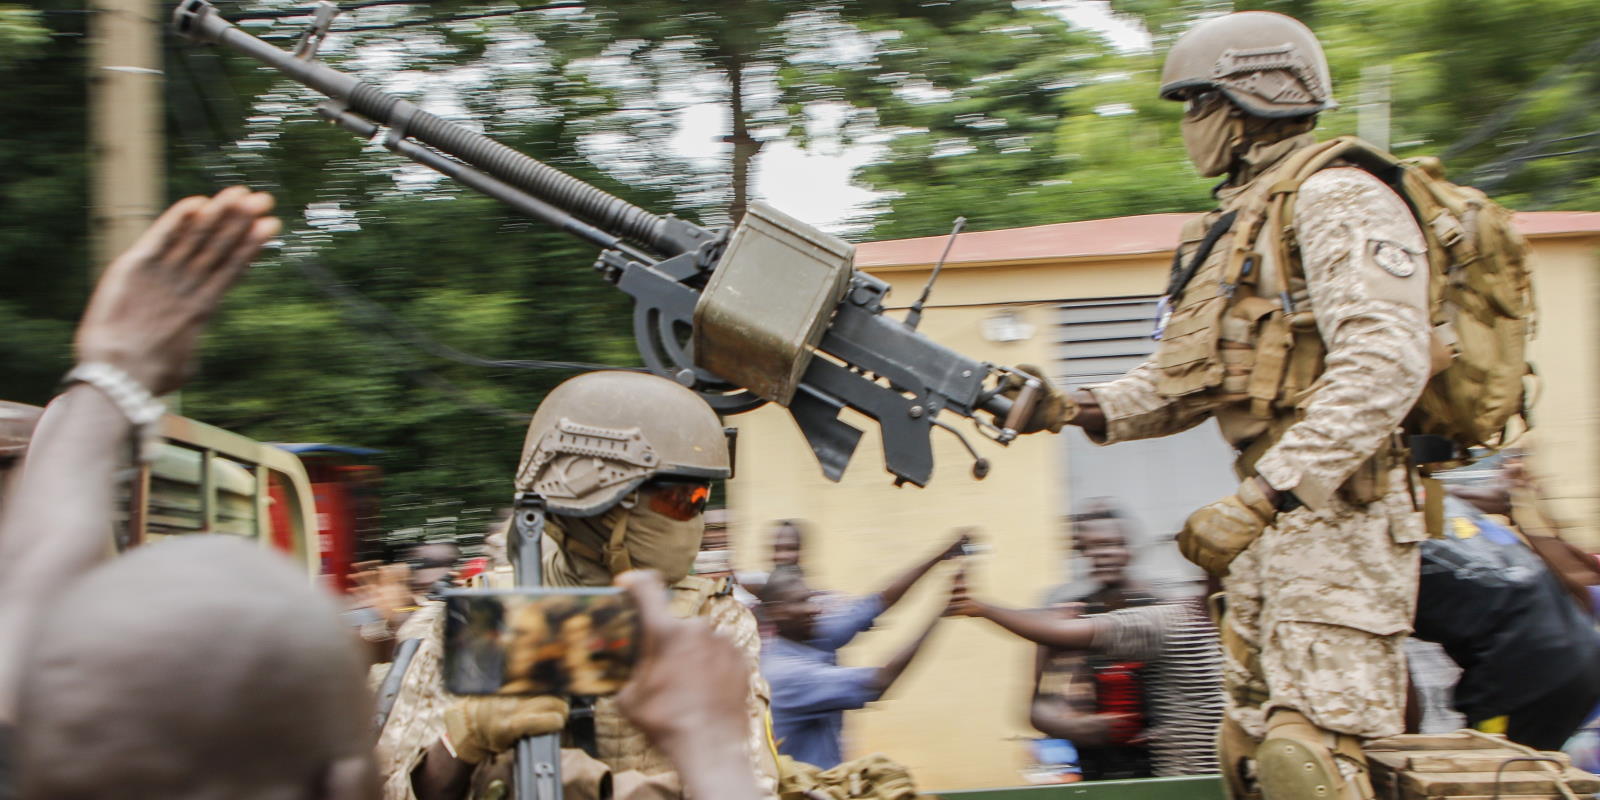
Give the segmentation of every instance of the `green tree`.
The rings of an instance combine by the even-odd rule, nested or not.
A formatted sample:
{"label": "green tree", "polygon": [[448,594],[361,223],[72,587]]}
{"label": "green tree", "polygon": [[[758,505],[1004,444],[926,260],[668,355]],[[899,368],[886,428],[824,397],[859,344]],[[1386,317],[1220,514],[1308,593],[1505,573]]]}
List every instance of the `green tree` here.
{"label": "green tree", "polygon": [[[844,138],[880,126],[901,126],[930,115],[907,110],[916,105],[941,105],[950,92],[980,78],[998,81],[949,106],[949,115],[981,121],[991,97],[1033,81],[1048,81],[1044,50],[1053,46],[1065,48],[1061,61],[1071,61],[1084,43],[1059,36],[1059,25],[1047,30],[1043,13],[1018,9],[1008,0],[965,0],[957,4],[919,0],[843,0],[826,4],[739,0],[708,3],[679,0],[633,0],[590,4],[600,28],[588,37],[551,36],[548,41],[575,59],[626,64],[628,78],[638,90],[658,101],[688,87],[708,87],[727,112],[729,156],[727,171],[705,182],[727,187],[727,219],[739,219],[750,201],[752,166],[765,141],[784,136],[806,143],[811,116],[821,105],[845,109]],[[1012,129],[1012,139],[1026,133]]]}
{"label": "green tree", "polygon": [[[499,358],[633,364],[627,298],[592,274],[593,250],[332,128],[314,117],[317,95],[248,61],[216,49],[173,46],[167,51],[170,194],[175,197],[242,181],[274,192],[290,233],[283,241],[298,257],[267,257],[245,277],[205,341],[199,373],[182,394],[183,413],[267,441],[326,441],[380,448],[390,527],[410,526],[437,512],[424,503],[405,506],[398,498],[421,498],[476,507],[506,504],[527,415],[550,387],[570,373],[459,365],[414,345],[420,340]],[[0,254],[6,290],[0,294],[0,382],[5,399],[44,402],[70,363],[70,334],[87,296],[84,53],[80,36],[58,35],[0,65],[0,89],[12,114],[0,121],[0,156],[10,178],[0,198]],[[676,208],[668,157],[629,172],[626,185],[597,165],[590,141],[619,110],[611,93],[554,63],[526,58],[525,20],[378,30],[335,37],[328,58],[486,129],[505,142],[650,208]],[[45,15],[56,34],[81,33],[86,14]],[[275,37],[293,28],[251,29]]]}
{"label": "green tree", "polygon": [[[917,129],[895,133],[882,159],[859,170],[858,181],[887,195],[871,228],[872,239],[941,234],[956,214],[968,215],[974,230],[1134,214],[1205,209],[1212,181],[1198,177],[1189,166],[1178,133],[1179,107],[1156,97],[1162,57],[1173,39],[1202,18],[1233,10],[1272,10],[1298,17],[1313,26],[1329,54],[1339,109],[1322,114],[1319,136],[1356,133],[1367,66],[1389,65],[1392,148],[1402,156],[1445,155],[1452,179],[1482,187],[1513,208],[1600,208],[1600,17],[1582,0],[1254,0],[1113,0],[1113,10],[1145,24],[1156,52],[1108,53],[1060,73],[1070,88],[1053,110],[1051,146],[999,154],[979,148],[934,149],[927,142],[939,135]],[[999,108],[1035,109],[1048,86],[997,97]]]}
{"label": "green tree", "polygon": [[[633,364],[627,298],[592,273],[594,250],[567,235],[517,216],[503,206],[325,125],[312,124],[316,95],[283,78],[254,83],[250,65],[233,56],[211,54],[220,63],[191,65],[211,87],[202,115],[231,114],[240,127],[206,133],[213,142],[202,166],[189,158],[185,189],[209,190],[201,181],[236,173],[275,190],[290,228],[283,256],[261,263],[231,299],[205,349],[203,371],[184,396],[186,413],[263,440],[325,441],[379,448],[373,461],[385,469],[386,521],[391,528],[415,525],[438,512],[431,503],[447,499],[474,508],[507,504],[527,416],[546,392],[571,372],[486,368],[439,357],[441,347],[501,359]],[[534,65],[496,48],[495,41],[522,33],[523,22],[509,21],[369,32],[327,54],[339,66],[363,65],[391,47],[421,54],[388,70],[357,67],[364,77],[425,103],[430,101],[514,147],[646,207],[674,207],[674,196],[659,179],[624,186],[585,155],[585,138],[595,133],[594,119],[617,111],[608,92],[547,63]],[[404,506],[398,498],[429,500]]]}
{"label": "green tree", "polygon": [[4,9],[0,45],[0,105],[9,112],[0,117],[0,166],[7,178],[0,193],[0,349],[0,381],[6,399],[43,403],[70,365],[70,338],[88,289],[85,147],[84,139],[86,94],[83,37],[86,15],[50,13],[48,20],[59,36],[46,36],[41,28],[47,12],[71,11],[76,5],[44,1],[26,12],[11,6]]}
{"label": "green tree", "polygon": [[34,53],[47,44],[49,37],[48,30],[41,24],[39,11],[18,5],[10,4],[0,4],[0,62],[11,62]]}

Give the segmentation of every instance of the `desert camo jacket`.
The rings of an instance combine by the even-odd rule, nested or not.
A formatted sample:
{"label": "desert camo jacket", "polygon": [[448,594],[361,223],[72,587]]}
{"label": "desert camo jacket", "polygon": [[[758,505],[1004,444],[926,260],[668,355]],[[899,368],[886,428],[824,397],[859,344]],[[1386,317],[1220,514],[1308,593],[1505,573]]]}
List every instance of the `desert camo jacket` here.
{"label": "desert camo jacket", "polygon": [[[1255,465],[1260,475],[1278,491],[1292,491],[1306,506],[1281,515],[1252,551],[1293,541],[1293,551],[1273,555],[1268,586],[1261,587],[1265,628],[1277,620],[1342,626],[1382,637],[1409,631],[1418,577],[1415,548],[1403,546],[1426,537],[1420,513],[1416,512],[1403,468],[1392,469],[1378,501],[1359,505],[1345,502],[1338,489],[1390,437],[1419,396],[1429,376],[1428,275],[1423,237],[1404,201],[1369,172],[1342,166],[1322,170],[1303,182],[1294,203],[1294,231],[1304,275],[1302,302],[1309,302],[1325,349],[1324,371],[1294,412],[1294,420]],[[1170,398],[1157,391],[1155,362],[1149,360],[1116,381],[1089,387],[1108,420],[1103,443],[1169,435],[1215,417],[1229,442],[1239,448],[1265,427],[1241,404],[1219,402],[1203,393]],[[1221,214],[1240,201],[1248,187],[1219,192]],[[1228,250],[1224,241],[1211,257]]]}

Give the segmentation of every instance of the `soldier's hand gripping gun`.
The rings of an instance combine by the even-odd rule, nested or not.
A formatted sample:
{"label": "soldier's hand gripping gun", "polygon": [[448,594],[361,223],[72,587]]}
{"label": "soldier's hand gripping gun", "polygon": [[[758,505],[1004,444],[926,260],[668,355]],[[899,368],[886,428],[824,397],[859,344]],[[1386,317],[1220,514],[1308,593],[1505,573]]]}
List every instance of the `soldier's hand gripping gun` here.
{"label": "soldier's hand gripping gun", "polygon": [[319,114],[365,140],[379,137],[387,148],[602,248],[595,266],[600,275],[634,298],[633,332],[645,365],[698,391],[719,414],[740,413],[773,401],[788,408],[830,480],[839,480],[863,433],[837,416],[848,407],[875,419],[881,428],[886,467],[898,483],[927,484],[933,470],[931,431],[936,425],[956,435],[975,460],[972,472],[982,479],[989,465],[940,415],[945,410],[974,420],[980,433],[1004,445],[1014,438],[1043,387],[1034,377],[962,356],[915,331],[916,320],[901,321],[884,315],[885,281],[852,269],[853,246],[758,201],[732,230],[713,231],[677,218],[652,214],[523,154],[314,60],[336,9],[325,1],[294,55],[247,34],[220,16],[207,0],[183,0],[175,12],[175,26],[185,37],[225,46],[260,61],[331,98],[318,108]]}

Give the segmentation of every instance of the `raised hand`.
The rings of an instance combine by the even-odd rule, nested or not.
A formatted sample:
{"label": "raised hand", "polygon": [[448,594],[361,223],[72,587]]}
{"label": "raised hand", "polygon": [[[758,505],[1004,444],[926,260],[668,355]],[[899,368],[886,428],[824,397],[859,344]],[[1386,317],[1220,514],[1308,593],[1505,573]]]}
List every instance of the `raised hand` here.
{"label": "raised hand", "polygon": [[78,329],[75,343],[79,363],[100,362],[120,368],[150,392],[159,395],[178,389],[192,369],[193,352],[198,336],[226,292],[240,276],[262,246],[280,230],[279,220],[266,216],[274,204],[271,195],[231,186],[211,198],[192,197],[179,201],[162,214],[137,242],[105,268]]}
{"label": "raised hand", "polygon": [[946,617],[957,616],[981,616],[981,610],[979,602],[969,594],[966,579],[965,568],[957,572],[952,581],[949,598],[946,608],[941,615]]}
{"label": "raised hand", "polygon": [[413,597],[408,584],[409,570],[405,564],[382,564],[374,562],[365,562],[356,566],[351,574],[352,586],[349,595],[353,606],[370,608],[379,615],[392,630],[400,623],[401,609],[413,605]]}
{"label": "raised hand", "polygon": [[980,529],[976,527],[968,526],[956,529],[956,538],[941,554],[940,559],[945,560],[966,555],[968,547],[973,542],[975,535]]}

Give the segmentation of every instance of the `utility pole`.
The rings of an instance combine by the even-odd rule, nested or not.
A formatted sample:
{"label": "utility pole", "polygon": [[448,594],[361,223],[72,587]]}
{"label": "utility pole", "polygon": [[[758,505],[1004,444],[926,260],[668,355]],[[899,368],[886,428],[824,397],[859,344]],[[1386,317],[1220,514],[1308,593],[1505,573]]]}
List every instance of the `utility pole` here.
{"label": "utility pole", "polygon": [[161,4],[155,0],[92,0],[90,28],[90,201],[92,249],[91,276],[95,276],[115,256],[129,247],[158,215],[164,199]]}
{"label": "utility pole", "polygon": [[1389,150],[1390,144],[1391,67],[1386,64],[1367,66],[1361,70],[1360,102],[1358,106],[1358,137],[1383,150]]}

